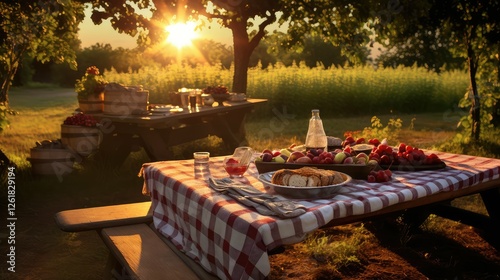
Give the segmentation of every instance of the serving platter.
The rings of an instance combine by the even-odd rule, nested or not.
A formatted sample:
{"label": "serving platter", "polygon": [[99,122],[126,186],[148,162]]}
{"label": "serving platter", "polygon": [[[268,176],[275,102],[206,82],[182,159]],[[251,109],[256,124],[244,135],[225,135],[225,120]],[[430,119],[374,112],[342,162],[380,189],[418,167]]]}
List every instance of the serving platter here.
{"label": "serving platter", "polygon": [[260,174],[268,172],[275,171],[281,169],[296,169],[307,166],[308,167],[314,167],[322,169],[339,171],[348,175],[355,179],[361,179],[366,180],[370,172],[374,167],[370,165],[354,164],[318,164],[296,163],[286,163],[268,162],[256,161],[255,165]]}
{"label": "serving platter", "polygon": [[318,187],[305,187],[285,186],[271,183],[271,179],[275,171],[259,174],[258,179],[266,186],[264,187],[269,188],[275,192],[282,195],[293,198],[305,199],[324,198],[332,197],[334,195],[346,184],[352,180],[351,176],[341,172],[339,172],[345,180],[341,183],[337,184]]}

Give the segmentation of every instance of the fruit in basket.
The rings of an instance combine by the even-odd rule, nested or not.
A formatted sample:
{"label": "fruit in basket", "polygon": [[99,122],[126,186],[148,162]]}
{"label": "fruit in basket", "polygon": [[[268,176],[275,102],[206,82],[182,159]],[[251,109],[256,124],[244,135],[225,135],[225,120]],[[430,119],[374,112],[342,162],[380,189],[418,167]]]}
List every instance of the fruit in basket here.
{"label": "fruit in basket", "polygon": [[293,162],[296,163],[312,163],[312,161],[310,157],[306,156],[303,156],[298,158]]}
{"label": "fruit in basket", "polygon": [[91,115],[83,114],[84,113],[80,113],[66,118],[63,122],[63,124],[68,125],[82,126],[89,127],[94,127],[97,125],[98,121]]}
{"label": "fruit in basket", "polygon": [[292,152],[288,158],[287,162],[294,162],[298,159],[302,157],[303,157],[307,156],[303,153],[299,151],[295,151],[293,152]]}
{"label": "fruit in basket", "polygon": [[285,163],[287,159],[284,155],[279,155],[274,157],[273,157],[271,161],[278,163]]}
{"label": "fruit in basket", "polygon": [[369,156],[369,160],[376,160],[379,164],[384,165],[410,165],[414,166],[425,165],[432,165],[441,164],[442,162],[436,154],[432,154],[426,155],[423,150],[422,150],[417,147],[413,146],[403,143],[399,143],[396,147],[392,147],[387,144],[386,145],[386,141],[379,142],[378,139],[369,139],[374,143],[380,142],[372,151]]}
{"label": "fruit in basket", "polygon": [[292,150],[288,148],[285,148],[280,150],[281,155],[285,155],[283,156],[289,157],[293,151],[294,150]]}
{"label": "fruit in basket", "polygon": [[377,139],[375,138],[372,139],[369,139],[368,143],[375,146],[376,147],[382,143]]}
{"label": "fruit in basket", "polygon": [[363,162],[365,164],[367,164],[369,160],[369,158],[367,154],[365,153],[358,153],[356,156],[356,157],[358,161],[358,163]]}
{"label": "fruit in basket", "polygon": [[347,154],[344,152],[340,152],[336,154],[333,160],[335,164],[336,163],[339,164],[343,163],[346,158],[347,158]]}
{"label": "fruit in basket", "polygon": [[271,162],[273,158],[272,154],[270,153],[263,153],[261,157],[262,159],[262,161],[267,162]]}
{"label": "fruit in basket", "polygon": [[209,86],[204,89],[203,88],[203,93],[208,94],[225,94],[229,95],[229,91],[227,87],[225,86],[219,85],[217,86]]}

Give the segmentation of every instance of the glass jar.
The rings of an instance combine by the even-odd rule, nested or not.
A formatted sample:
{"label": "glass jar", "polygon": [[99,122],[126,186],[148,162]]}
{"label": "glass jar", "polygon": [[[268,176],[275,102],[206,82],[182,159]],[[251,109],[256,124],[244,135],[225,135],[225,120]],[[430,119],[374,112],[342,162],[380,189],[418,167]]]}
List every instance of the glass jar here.
{"label": "glass jar", "polygon": [[305,143],[306,151],[313,149],[322,149],[323,151],[327,151],[327,138],[324,129],[322,121],[320,117],[319,110],[317,109],[313,109],[311,118],[309,121],[309,125]]}

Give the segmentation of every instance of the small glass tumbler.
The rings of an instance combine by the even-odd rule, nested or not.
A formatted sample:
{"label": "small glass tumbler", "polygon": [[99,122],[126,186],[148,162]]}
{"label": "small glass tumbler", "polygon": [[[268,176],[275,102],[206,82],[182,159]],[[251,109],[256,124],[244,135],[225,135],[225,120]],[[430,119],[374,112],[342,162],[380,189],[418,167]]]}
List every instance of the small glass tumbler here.
{"label": "small glass tumbler", "polygon": [[193,153],[194,161],[194,177],[197,179],[203,179],[208,180],[211,174],[210,173],[209,165],[210,157],[210,153],[208,152],[195,152]]}
{"label": "small glass tumbler", "polygon": [[197,97],[195,93],[196,92],[192,92],[191,94],[190,92],[189,98],[189,102],[191,110],[196,110],[197,104]]}

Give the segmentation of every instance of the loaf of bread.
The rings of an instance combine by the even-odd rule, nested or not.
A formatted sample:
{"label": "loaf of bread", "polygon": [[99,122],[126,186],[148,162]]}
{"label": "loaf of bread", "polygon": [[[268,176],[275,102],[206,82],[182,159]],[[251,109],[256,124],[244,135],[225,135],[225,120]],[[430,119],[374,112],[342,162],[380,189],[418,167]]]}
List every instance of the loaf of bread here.
{"label": "loaf of bread", "polygon": [[341,183],[346,180],[338,171],[320,169],[313,167],[303,167],[298,169],[281,169],[276,171],[273,175],[271,179],[271,183],[279,185],[287,186],[304,187],[318,187],[337,184]]}
{"label": "loaf of bread", "polygon": [[335,147],[342,146],[342,139],[338,138],[339,137],[327,136],[327,142],[328,147]]}

